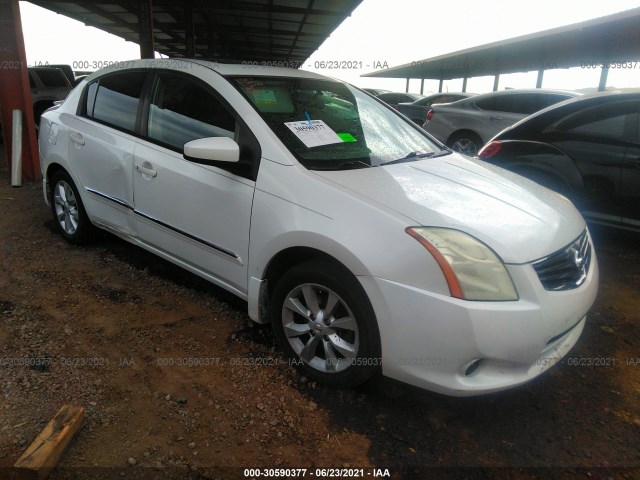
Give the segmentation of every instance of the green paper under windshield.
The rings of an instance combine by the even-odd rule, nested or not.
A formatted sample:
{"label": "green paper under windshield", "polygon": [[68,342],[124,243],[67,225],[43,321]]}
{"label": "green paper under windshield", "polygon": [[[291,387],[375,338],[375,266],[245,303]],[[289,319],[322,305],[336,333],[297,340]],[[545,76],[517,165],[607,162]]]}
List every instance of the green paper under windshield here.
{"label": "green paper under windshield", "polygon": [[357,140],[354,136],[349,133],[337,133],[338,137],[340,137],[343,141],[344,142],[357,142]]}

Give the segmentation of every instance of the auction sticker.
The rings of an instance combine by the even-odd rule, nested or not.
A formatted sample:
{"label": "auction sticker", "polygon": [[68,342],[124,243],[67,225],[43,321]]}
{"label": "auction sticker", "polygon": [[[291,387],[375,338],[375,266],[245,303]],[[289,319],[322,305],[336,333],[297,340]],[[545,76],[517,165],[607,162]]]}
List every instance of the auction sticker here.
{"label": "auction sticker", "polygon": [[306,121],[285,122],[285,125],[309,148],[338,143],[342,143],[344,140],[337,135],[332,129],[321,120],[310,120]]}

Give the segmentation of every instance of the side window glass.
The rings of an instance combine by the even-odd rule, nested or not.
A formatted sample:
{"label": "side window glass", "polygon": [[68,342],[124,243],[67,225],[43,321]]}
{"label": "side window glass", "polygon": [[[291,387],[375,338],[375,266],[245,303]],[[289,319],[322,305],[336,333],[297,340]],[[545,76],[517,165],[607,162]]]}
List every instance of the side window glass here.
{"label": "side window glass", "polygon": [[495,110],[496,101],[496,97],[490,97],[475,102],[474,104],[478,109],[483,110]]}
{"label": "side window glass", "polygon": [[508,94],[496,97],[495,101],[494,110],[502,112],[524,114],[530,114],[537,111],[536,99],[536,95],[516,94]]}
{"label": "side window glass", "polygon": [[184,144],[194,139],[225,136],[234,139],[235,125],[235,118],[219,100],[206,87],[195,81],[181,76],[165,75],[160,77],[156,83],[149,112],[148,125],[148,134],[150,138],[182,150]]}
{"label": "side window glass", "polygon": [[134,71],[109,75],[100,79],[93,110],[93,118],[104,123],[130,131],[134,131],[140,97],[146,76],[146,72]]}
{"label": "side window glass", "polygon": [[632,131],[635,126],[635,119],[638,115],[640,108],[640,102],[617,102],[597,106],[584,110],[568,117],[560,121],[554,130],[563,132],[602,137],[633,140],[636,132]]}
{"label": "side window glass", "polygon": [[626,121],[628,115],[623,114],[607,118],[593,119],[587,122],[577,125],[565,131],[569,132],[617,138],[623,137]]}
{"label": "side window glass", "polygon": [[548,107],[562,101],[566,100],[571,97],[555,94],[544,94],[539,96],[539,105],[538,107],[540,110]]}

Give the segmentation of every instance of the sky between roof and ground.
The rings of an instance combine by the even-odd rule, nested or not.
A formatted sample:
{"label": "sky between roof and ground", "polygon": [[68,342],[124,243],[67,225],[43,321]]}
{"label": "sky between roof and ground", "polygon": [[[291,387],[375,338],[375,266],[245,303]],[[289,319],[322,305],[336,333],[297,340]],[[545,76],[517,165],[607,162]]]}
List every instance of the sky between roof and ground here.
{"label": "sky between roof and ground", "polygon": [[[498,0],[453,0],[445,1],[407,0],[365,0],[304,63],[303,69],[348,81],[360,87],[383,88],[395,91],[405,91],[405,79],[360,78],[360,74],[369,73],[379,65],[391,67],[492,42],[579,22],[637,7],[637,0],[610,0],[606,2],[542,0],[530,1]],[[76,70],[91,70],[90,65],[102,62],[140,58],[138,45],[21,0],[20,5],[28,64],[70,64]],[[571,68],[545,71],[543,88],[577,89],[598,86],[600,69]],[[620,88],[640,87],[640,61],[636,69],[609,69],[608,85]],[[499,88],[535,88],[537,72],[501,75]],[[493,77],[477,77],[468,79],[467,91],[481,93],[492,90]],[[462,79],[443,82],[445,91],[459,91],[462,87]],[[349,62],[359,68],[345,69],[327,69],[337,61]],[[425,80],[424,93],[437,92],[438,80]],[[420,80],[413,79],[408,90],[419,93]]]}

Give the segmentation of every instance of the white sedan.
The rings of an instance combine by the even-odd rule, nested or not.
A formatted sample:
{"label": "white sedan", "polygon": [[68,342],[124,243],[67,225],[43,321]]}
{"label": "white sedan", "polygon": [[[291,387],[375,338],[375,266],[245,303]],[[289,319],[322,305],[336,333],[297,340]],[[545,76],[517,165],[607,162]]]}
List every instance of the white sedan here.
{"label": "white sedan", "polygon": [[105,229],[200,276],[248,301],[248,316],[257,323],[271,323],[276,338],[287,356],[312,379],[343,386],[359,384],[378,373],[424,388],[451,395],[471,395],[497,391],[527,382],[557,363],[577,342],[598,289],[598,266],[586,223],[568,200],[521,177],[452,152],[389,107],[351,85],[303,71],[273,68],[254,69],[195,60],[141,60],[96,72],[80,83],[62,104],[42,115],[39,143],[44,192],[60,233],[72,243],[86,243],[97,228]]}

